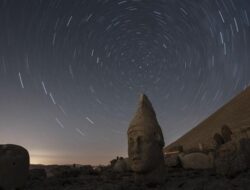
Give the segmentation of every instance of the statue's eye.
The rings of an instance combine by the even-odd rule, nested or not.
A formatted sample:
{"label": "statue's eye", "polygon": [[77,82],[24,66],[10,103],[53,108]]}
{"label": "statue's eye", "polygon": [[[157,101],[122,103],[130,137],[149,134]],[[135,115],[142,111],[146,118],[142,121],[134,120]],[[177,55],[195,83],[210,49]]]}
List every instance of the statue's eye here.
{"label": "statue's eye", "polygon": [[134,142],[135,141],[131,138],[129,138],[129,144],[133,144]]}
{"label": "statue's eye", "polygon": [[141,137],[140,140],[141,142],[148,143],[149,141],[149,139],[145,137]]}

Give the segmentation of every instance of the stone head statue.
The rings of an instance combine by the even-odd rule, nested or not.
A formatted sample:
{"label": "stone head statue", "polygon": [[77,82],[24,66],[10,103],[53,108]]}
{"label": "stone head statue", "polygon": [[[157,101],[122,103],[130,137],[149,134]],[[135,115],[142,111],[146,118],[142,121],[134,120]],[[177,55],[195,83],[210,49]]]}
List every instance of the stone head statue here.
{"label": "stone head statue", "polygon": [[160,127],[157,121],[155,112],[150,102],[146,96],[143,93],[140,97],[138,108],[130,124],[127,132],[128,136],[128,154],[131,168],[135,173],[137,177],[140,176],[152,178],[149,176],[151,175],[155,177],[158,178],[158,174],[164,167],[164,159],[163,152],[164,140],[162,132]]}
{"label": "stone head statue", "polygon": [[228,142],[232,140],[231,135],[232,137],[232,132],[228,125],[223,125],[221,129],[221,133],[223,138],[225,142]]}

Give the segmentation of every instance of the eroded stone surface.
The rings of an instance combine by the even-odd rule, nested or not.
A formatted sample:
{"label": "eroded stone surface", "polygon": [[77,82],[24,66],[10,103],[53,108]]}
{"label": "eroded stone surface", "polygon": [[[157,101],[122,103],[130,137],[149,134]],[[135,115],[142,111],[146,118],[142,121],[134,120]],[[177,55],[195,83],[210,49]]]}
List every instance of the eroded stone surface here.
{"label": "eroded stone surface", "polygon": [[241,151],[241,150],[239,142],[230,141],[220,146],[218,150],[216,150],[215,161],[215,166],[217,173],[223,175],[232,177],[233,176],[237,175],[238,173],[242,172],[247,169],[248,165],[248,164],[245,158],[245,153],[247,152]]}
{"label": "eroded stone surface", "polygon": [[179,157],[182,165],[184,169],[212,169],[214,167],[213,162],[213,157],[211,155],[203,154],[205,153],[200,153],[196,152],[198,153],[192,153],[184,155],[185,154],[180,154]]}
{"label": "eroded stone surface", "polygon": [[28,178],[29,174],[29,164],[30,160],[29,159],[29,155],[28,151],[24,148],[17,145],[8,144],[4,145],[0,145],[0,187],[5,190],[6,190],[23,187],[25,184]]}
{"label": "eroded stone surface", "polygon": [[136,112],[129,126],[128,131],[128,153],[130,164],[132,170],[135,174],[135,178],[137,182],[150,183],[159,183],[164,180],[164,158],[162,149],[164,145],[164,140],[162,132],[160,127],[157,121],[155,113],[151,103],[145,95],[141,95],[139,104]]}

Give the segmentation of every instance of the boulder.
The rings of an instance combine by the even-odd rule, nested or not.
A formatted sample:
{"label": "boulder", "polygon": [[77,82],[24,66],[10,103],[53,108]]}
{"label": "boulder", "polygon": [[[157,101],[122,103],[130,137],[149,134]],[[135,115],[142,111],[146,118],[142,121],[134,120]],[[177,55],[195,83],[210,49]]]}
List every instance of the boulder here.
{"label": "boulder", "polygon": [[121,159],[117,160],[113,167],[113,170],[116,172],[120,172],[120,173],[129,171],[130,170],[129,163],[129,162],[128,158],[124,158],[126,159]]}
{"label": "boulder", "polygon": [[181,164],[180,163],[180,162],[178,154],[175,154],[171,155],[167,155],[165,158],[165,165],[168,167],[176,167]]}
{"label": "boulder", "polygon": [[116,172],[121,172],[119,173],[125,172],[127,168],[126,169],[126,164],[124,160],[117,160],[115,164],[114,165],[113,170]]}
{"label": "boulder", "polygon": [[29,176],[29,166],[30,160],[28,151],[24,148],[20,146],[11,144],[7,144],[5,145],[0,145],[0,189],[8,190],[11,189],[15,189],[24,187],[27,180]]}
{"label": "boulder", "polygon": [[196,152],[198,153],[192,153],[184,155],[185,154],[180,154],[179,156],[181,164],[184,169],[209,169],[213,168],[213,160],[212,156],[202,153]]}
{"label": "boulder", "polygon": [[249,152],[245,152],[244,150],[249,149],[245,147],[245,143],[247,142],[242,141],[242,143],[231,141],[224,144],[219,148],[216,150],[215,157],[215,168],[217,173],[225,176],[232,177],[243,171],[247,169],[248,167],[247,159]]}

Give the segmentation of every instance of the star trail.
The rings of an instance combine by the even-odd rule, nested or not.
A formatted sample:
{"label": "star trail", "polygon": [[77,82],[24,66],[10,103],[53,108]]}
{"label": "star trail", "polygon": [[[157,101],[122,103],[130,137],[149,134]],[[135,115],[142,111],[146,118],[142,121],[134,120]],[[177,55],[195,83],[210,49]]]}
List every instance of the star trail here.
{"label": "star trail", "polygon": [[107,163],[117,156],[127,156],[127,138],[126,134],[129,123],[135,111],[140,93],[145,93],[152,102],[164,134],[166,144],[171,143],[211,114],[250,84],[250,2],[246,0],[93,0],[24,0],[20,1],[10,0],[0,0],[0,143],[20,144],[29,150],[32,163],[57,164],[75,163],[88,164],[98,164]]}

